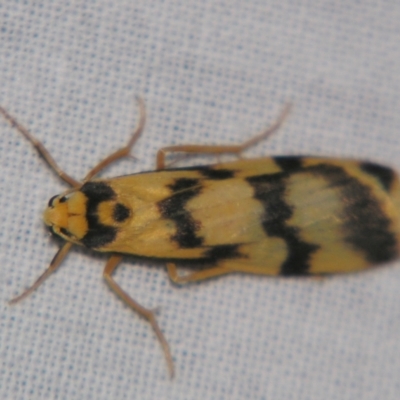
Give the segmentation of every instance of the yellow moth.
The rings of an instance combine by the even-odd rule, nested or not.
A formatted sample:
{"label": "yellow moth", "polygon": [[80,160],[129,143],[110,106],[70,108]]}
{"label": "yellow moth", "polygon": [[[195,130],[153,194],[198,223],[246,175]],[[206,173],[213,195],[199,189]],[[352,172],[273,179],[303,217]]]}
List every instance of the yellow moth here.
{"label": "yellow moth", "polygon": [[[10,302],[16,303],[37,288],[60,264],[74,244],[111,254],[103,272],[104,278],[114,292],[129,306],[149,321],[162,346],[171,376],[175,373],[169,347],[152,311],[143,307],[122,290],[111,275],[125,254],[166,262],[169,278],[177,284],[198,281],[234,272],[271,275],[296,276],[323,275],[358,271],[398,258],[400,249],[400,183],[394,171],[381,165],[351,160],[288,156],[235,161],[207,166],[165,169],[165,155],[170,152],[203,153],[233,153],[239,155],[244,150],[267,137],[281,125],[290,108],[285,108],[276,122],[264,132],[238,146],[209,146],[187,145],[166,147],[159,150],[157,156],[157,170],[107,179],[93,179],[98,172],[114,161],[127,156],[144,128],[145,120],[144,102],[139,100],[140,115],[138,125],[126,146],[108,156],[89,172],[82,181],[77,181],[61,170],[44,146],[33,137],[30,132],[4,109],[0,107],[0,113],[31,142],[49,165],[72,188],[50,199],[44,214],[44,221],[54,233],[66,241],[43,274],[32,286]],[[179,274],[176,265],[201,267],[186,275]]]}

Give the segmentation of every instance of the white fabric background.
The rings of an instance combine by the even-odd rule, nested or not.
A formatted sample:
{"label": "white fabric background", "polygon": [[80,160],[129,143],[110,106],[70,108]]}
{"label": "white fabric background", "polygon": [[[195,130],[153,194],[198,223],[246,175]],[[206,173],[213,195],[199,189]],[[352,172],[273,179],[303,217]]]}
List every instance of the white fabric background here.
{"label": "white fabric background", "polygon": [[[295,106],[283,129],[270,140],[249,151],[246,155],[303,154],[351,157],[378,161],[400,170],[400,1],[322,1],[313,0],[225,1],[220,0],[144,1],[2,1],[0,5],[0,102],[44,143],[61,166],[77,179],[112,150],[125,143],[136,120],[135,95],[145,96],[148,118],[145,134],[134,149],[135,160],[121,162],[106,171],[107,176],[152,169],[157,148],[170,144],[195,143],[240,143],[270,123],[289,99]],[[163,355],[149,325],[132,313],[108,289],[100,276],[107,257],[76,248],[58,271],[35,294],[11,308],[6,302],[33,282],[48,264],[57,248],[41,222],[41,213],[50,197],[66,188],[46,167],[26,140],[0,119],[0,218],[1,279],[0,302],[0,399],[29,399],[387,399],[400,399],[400,262],[368,273],[319,281],[237,275],[179,288],[169,282],[164,267],[127,258],[116,274],[116,279],[137,300],[149,308],[160,306],[159,322],[171,346],[176,366],[176,379],[170,382]]]}

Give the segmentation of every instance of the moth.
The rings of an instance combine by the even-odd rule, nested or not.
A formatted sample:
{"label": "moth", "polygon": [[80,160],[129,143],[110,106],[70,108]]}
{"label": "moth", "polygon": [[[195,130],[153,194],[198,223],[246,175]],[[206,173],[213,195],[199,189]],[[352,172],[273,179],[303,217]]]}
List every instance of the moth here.
{"label": "moth", "polygon": [[[29,140],[51,168],[71,189],[51,198],[44,213],[44,222],[54,234],[63,238],[65,242],[44,272],[34,284],[10,303],[15,303],[30,294],[58,267],[74,244],[111,254],[102,273],[110,288],[132,309],[149,321],[163,349],[171,377],[174,373],[174,365],[169,346],[156,320],[154,313],[131,298],[111,276],[125,254],[163,262],[172,281],[178,284],[198,281],[235,272],[265,275],[302,276],[322,275],[360,271],[398,258],[400,249],[400,185],[398,177],[392,169],[373,163],[342,159],[285,156],[234,161],[212,165],[178,168],[166,168],[166,154],[171,153],[232,153],[237,155],[269,136],[281,126],[289,111],[290,105],[286,106],[280,116],[268,129],[240,145],[222,146],[181,145],[165,147],[157,151],[157,170],[106,179],[94,179],[96,174],[113,162],[127,156],[143,131],[146,117],[143,99],[139,99],[139,122],[126,146],[114,152],[89,171],[82,181],[77,181],[62,170],[42,144],[23,126],[2,107],[0,112],[10,124]],[[183,275],[177,271],[177,265],[193,268],[192,272]]]}

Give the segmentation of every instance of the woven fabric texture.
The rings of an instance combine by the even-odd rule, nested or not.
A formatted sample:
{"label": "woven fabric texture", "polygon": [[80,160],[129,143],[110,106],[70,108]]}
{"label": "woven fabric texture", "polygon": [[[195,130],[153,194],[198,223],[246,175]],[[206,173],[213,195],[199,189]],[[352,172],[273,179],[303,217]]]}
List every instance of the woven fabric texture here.
{"label": "woven fabric texture", "polygon": [[[78,179],[102,158],[126,142],[138,116],[135,95],[145,98],[148,120],[144,134],[133,150],[134,157],[110,166],[102,176],[113,176],[154,169],[156,150],[165,145],[189,143],[210,144],[239,144],[270,124],[288,101],[294,106],[283,128],[271,138],[246,152],[245,157],[285,154],[347,157],[377,161],[400,170],[400,1],[235,0],[163,0],[35,1],[3,0],[0,5],[0,103],[43,142],[62,168]],[[162,352],[149,325],[122,304],[103,282],[102,270],[108,257],[80,248],[74,249],[60,268],[30,297],[11,307],[6,302],[32,283],[48,265],[59,244],[49,237],[40,217],[49,197],[66,189],[21,135],[0,117],[0,251],[1,257],[0,304],[0,398],[5,400],[44,399],[154,399],[367,400],[400,398],[400,261],[368,273],[323,279],[281,279],[237,274],[179,288],[169,282],[164,265],[126,257],[114,277],[129,294],[146,307],[159,308],[158,321],[169,342],[175,360],[176,378],[170,381]],[[214,161],[206,156],[182,161],[194,164]]]}

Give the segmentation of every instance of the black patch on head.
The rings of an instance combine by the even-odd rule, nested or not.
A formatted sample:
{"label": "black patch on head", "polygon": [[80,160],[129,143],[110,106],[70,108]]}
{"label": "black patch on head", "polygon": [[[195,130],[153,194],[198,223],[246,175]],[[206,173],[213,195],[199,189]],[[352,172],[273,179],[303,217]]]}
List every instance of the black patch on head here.
{"label": "black patch on head", "polygon": [[201,174],[206,178],[212,180],[223,180],[233,178],[235,174],[235,171],[228,169],[215,169],[211,167],[205,166],[206,167],[201,167],[198,169]]}
{"label": "black patch on head", "polygon": [[48,207],[53,207],[53,202],[58,196],[59,195],[55,195],[49,199],[48,203]]}
{"label": "black patch on head", "polygon": [[124,205],[120,203],[116,203],[113,210],[113,219],[117,222],[122,222],[127,219],[130,215],[130,209],[128,208]]}
{"label": "black patch on head", "polygon": [[300,170],[302,167],[302,163],[303,159],[302,157],[290,156],[278,156],[273,158],[276,164],[285,172],[291,172]]}
{"label": "black patch on head", "polygon": [[102,247],[114,240],[117,234],[117,229],[111,226],[107,226],[100,223],[97,213],[98,206],[101,202],[111,200],[115,198],[115,194],[111,187],[103,182],[87,182],[79,189],[84,193],[87,198],[86,212],[86,216],[88,224],[88,231],[81,241],[86,247],[93,248],[97,248]]}
{"label": "black patch on head", "polygon": [[[290,219],[293,213],[292,209],[285,201],[285,197],[286,179],[289,175],[285,173],[275,173],[246,178],[254,190],[254,197],[263,204],[265,212],[262,224],[265,231],[269,236],[282,238],[286,243],[288,251],[288,255],[281,267],[280,273],[285,276],[294,275],[303,275],[308,273],[310,267],[309,262],[312,253],[320,247],[314,244],[305,242],[299,238],[298,229],[286,225],[286,221]],[[268,259],[264,261],[268,264]]]}
{"label": "black patch on head", "polygon": [[372,263],[377,263],[386,262],[396,258],[398,254],[396,237],[390,230],[390,220],[385,214],[380,204],[369,187],[351,176],[341,167],[322,163],[307,169],[313,173],[321,176],[329,182],[330,186],[340,190],[343,201],[343,221],[342,228],[346,242],[364,253],[368,261]]}
{"label": "black patch on head", "polygon": [[202,245],[203,239],[196,236],[196,232],[201,225],[193,219],[191,214],[185,208],[186,203],[192,198],[199,194],[201,190],[201,187],[198,179],[180,178],[168,187],[173,191],[171,196],[159,202],[158,207],[163,218],[170,219],[176,223],[176,234],[171,237],[171,239],[177,242],[181,248],[194,248]]}
{"label": "black patch on head", "polygon": [[390,191],[392,184],[395,179],[395,174],[393,170],[389,168],[377,164],[371,163],[362,163],[360,166],[361,170],[371,175],[378,180],[386,191]]}
{"label": "black patch on head", "polygon": [[205,254],[205,258],[211,262],[214,263],[222,259],[230,259],[242,257],[239,252],[238,249],[239,249],[239,245],[216,245],[218,246],[214,246],[208,250]]}

